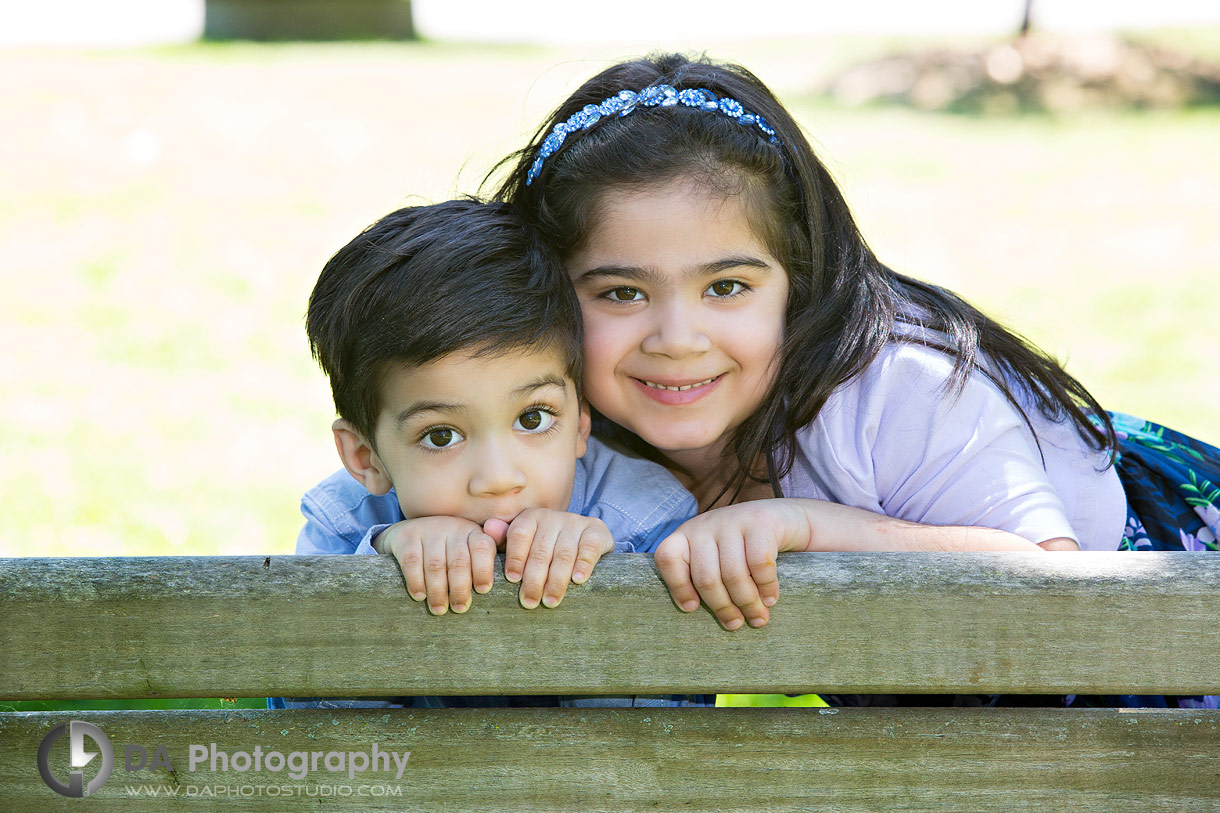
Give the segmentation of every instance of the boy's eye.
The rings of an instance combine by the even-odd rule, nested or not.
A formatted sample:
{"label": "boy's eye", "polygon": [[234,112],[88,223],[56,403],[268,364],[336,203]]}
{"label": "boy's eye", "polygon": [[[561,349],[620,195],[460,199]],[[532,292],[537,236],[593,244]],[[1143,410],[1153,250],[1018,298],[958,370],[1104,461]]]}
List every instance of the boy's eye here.
{"label": "boy's eye", "polygon": [[423,434],[420,441],[422,445],[432,448],[444,448],[452,445],[464,439],[462,435],[454,429],[447,427],[442,427],[429,430]]}
{"label": "boy's eye", "polygon": [[514,423],[514,429],[534,433],[544,432],[554,424],[556,416],[542,409],[531,409],[522,413]]}
{"label": "boy's eye", "polygon": [[633,287],[625,286],[615,288],[608,292],[608,297],[615,301],[634,301],[643,298],[640,290]]}
{"label": "boy's eye", "polygon": [[741,282],[734,280],[718,280],[710,285],[708,290],[713,296],[720,297],[727,297],[741,292],[745,287]]}

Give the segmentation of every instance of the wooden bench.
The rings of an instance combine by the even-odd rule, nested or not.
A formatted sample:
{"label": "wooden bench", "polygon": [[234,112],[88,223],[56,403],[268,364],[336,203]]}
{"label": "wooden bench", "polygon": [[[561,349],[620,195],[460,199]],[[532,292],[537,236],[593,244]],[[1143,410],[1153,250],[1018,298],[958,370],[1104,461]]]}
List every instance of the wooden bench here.
{"label": "wooden bench", "polygon": [[[429,694],[646,694],[698,692],[1220,694],[1220,557],[1194,554],[794,554],[780,557],[782,595],[766,629],[724,632],[707,613],[676,612],[648,556],[611,556],[555,610],[523,611],[503,578],[464,615],[433,616],[407,598],[396,565],[386,557],[235,557],[0,560],[4,631],[0,697],[10,699]],[[1220,711],[950,707],[946,708],[524,709],[41,712],[0,714],[0,811],[80,810],[287,809],[297,805],[388,810],[908,810],[1220,810]],[[60,797],[41,778],[36,757],[47,735],[74,718],[101,728],[115,753],[112,775],[88,802]],[[70,727],[48,746],[48,771],[62,782],[69,778]],[[387,760],[355,771],[375,742],[381,752],[410,753],[400,777]],[[301,780],[288,776],[291,753],[315,754],[322,761]],[[143,747],[155,769],[126,770],[132,744]],[[346,772],[325,770],[329,752],[344,752]],[[261,770],[237,771],[258,749]],[[189,765],[194,746],[218,753]],[[78,768],[89,783],[101,759]],[[101,750],[98,741],[82,735],[85,753]]]}

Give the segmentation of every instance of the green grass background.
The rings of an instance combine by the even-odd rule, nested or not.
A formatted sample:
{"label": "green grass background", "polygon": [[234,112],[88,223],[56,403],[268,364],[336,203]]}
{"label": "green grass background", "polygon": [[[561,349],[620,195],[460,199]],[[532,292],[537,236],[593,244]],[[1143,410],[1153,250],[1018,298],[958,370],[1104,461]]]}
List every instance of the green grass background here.
{"label": "green grass background", "polygon": [[[497,159],[517,147],[566,92],[626,51],[420,44],[234,45],[114,52],[0,51],[0,104],[6,123],[0,155],[0,556],[281,554],[293,551],[299,494],[337,466],[328,428],[333,415],[325,380],[309,358],[302,323],[307,296],[325,259],[359,230],[394,207],[473,191]],[[835,66],[893,47],[892,41],[841,39],[718,47],[711,55],[745,62],[789,103],[838,177],[872,246],[892,267],[954,288],[1061,358],[1106,404],[1220,443],[1220,359],[1216,340],[1220,260],[1220,110],[1117,112],[983,119],[880,108],[843,110],[813,93]],[[1160,34],[1202,52],[1220,54],[1220,31]]]}

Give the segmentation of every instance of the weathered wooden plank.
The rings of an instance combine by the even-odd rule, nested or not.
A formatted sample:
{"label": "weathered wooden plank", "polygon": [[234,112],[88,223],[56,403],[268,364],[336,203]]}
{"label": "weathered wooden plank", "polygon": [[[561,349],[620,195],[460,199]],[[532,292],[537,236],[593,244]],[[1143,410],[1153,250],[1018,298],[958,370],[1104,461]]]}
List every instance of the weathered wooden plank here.
{"label": "weathered wooden plank", "polygon": [[5,630],[0,672],[0,698],[533,693],[804,692],[1220,693],[1220,557],[1191,554],[797,554],[780,557],[782,597],[765,629],[724,632],[705,611],[687,616],[675,610],[648,556],[607,556],[588,585],[573,588],[557,610],[521,610],[513,588],[501,580],[464,615],[433,617],[407,597],[395,564],[387,557],[253,557],[0,560],[0,598]]}
{"label": "weathered wooden plank", "polygon": [[[198,810],[224,805],[233,810],[281,810],[305,801],[355,809],[429,811],[810,810],[863,811],[925,809],[969,810],[1180,811],[1220,809],[1220,712],[1020,709],[552,709],[242,712],[100,712],[87,715],[108,737],[116,756],[111,779],[86,803],[90,810]],[[60,798],[43,784],[35,764],[39,743],[54,726],[72,719],[72,713],[0,714],[0,810],[39,811],[81,802]],[[371,752],[374,742],[380,751],[409,752],[400,777],[392,759],[353,774],[327,771],[324,755],[307,776],[294,752]],[[174,770],[126,770],[125,747],[141,744],[152,757],[161,744]],[[274,751],[285,756],[281,770],[234,770],[244,751],[253,763],[256,747],[261,761]],[[68,744],[65,738],[51,750],[52,774],[67,777]],[[206,749],[207,757],[191,765],[191,745]],[[96,767],[85,766],[86,781],[96,776]]]}

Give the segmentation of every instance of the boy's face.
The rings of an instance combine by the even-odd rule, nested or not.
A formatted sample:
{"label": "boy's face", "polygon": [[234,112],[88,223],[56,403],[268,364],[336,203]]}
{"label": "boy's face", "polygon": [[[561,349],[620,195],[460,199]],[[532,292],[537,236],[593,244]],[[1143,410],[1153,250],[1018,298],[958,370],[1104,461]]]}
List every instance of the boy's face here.
{"label": "boy's face", "polygon": [[479,357],[461,350],[421,366],[396,368],[385,377],[371,463],[394,487],[405,517],[456,516],[481,524],[493,517],[509,522],[523,509],[537,507],[566,511],[571,497],[576,460],[586,452],[590,426],[588,410],[579,401],[558,349],[529,349]]}

